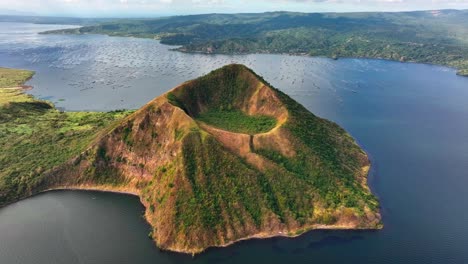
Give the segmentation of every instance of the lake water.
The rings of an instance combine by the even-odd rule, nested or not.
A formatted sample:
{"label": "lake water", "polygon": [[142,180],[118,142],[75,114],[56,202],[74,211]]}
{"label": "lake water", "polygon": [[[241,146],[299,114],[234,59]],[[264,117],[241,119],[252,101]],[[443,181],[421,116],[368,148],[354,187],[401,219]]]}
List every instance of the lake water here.
{"label": "lake water", "polygon": [[36,35],[38,31],[64,27],[60,26],[0,23],[0,66],[34,69],[37,73],[29,83],[35,87],[30,92],[36,96],[50,100],[67,110],[105,110],[138,107],[183,81],[196,77],[220,66],[233,62],[246,64],[275,86],[288,94],[318,115],[337,122],[352,134],[371,156],[373,165],[369,182],[374,193],[380,198],[385,228],[380,231],[313,231],[295,239],[281,238],[245,241],[226,248],[209,250],[193,259],[189,256],[159,251],[147,237],[149,227],[142,218],[143,208],[136,197],[98,192],[59,191],[42,194],[0,209],[0,263],[263,263],[468,263],[468,78],[455,76],[455,70],[437,66],[410,64],[377,60],[309,58],[283,55],[247,55],[243,56],[195,55],[172,52],[169,47],[152,40],[91,35],[82,36]]}

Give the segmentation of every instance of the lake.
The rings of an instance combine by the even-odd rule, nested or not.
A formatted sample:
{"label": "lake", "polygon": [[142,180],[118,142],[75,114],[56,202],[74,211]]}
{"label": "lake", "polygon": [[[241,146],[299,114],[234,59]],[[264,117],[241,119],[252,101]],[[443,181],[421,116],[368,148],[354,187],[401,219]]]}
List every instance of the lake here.
{"label": "lake", "polygon": [[373,164],[370,179],[371,190],[380,198],[385,228],[379,231],[313,231],[294,239],[284,238],[245,241],[226,248],[214,249],[195,257],[159,251],[147,236],[150,229],[142,216],[144,209],[136,197],[110,193],[71,191],[57,191],[41,194],[0,209],[0,263],[287,263],[468,263],[468,138],[468,78],[455,76],[455,70],[437,66],[362,59],[341,59],[336,61],[324,58],[258,54],[237,56],[189,54],[170,51],[170,47],[153,40],[92,35],[77,36],[59,35],[37,35],[40,31],[66,27],[57,25],[38,25],[0,22],[0,66],[34,69],[37,73],[29,83],[35,87],[30,94],[52,101],[65,110],[106,110],[138,107],[181,82],[197,77],[223,65],[233,62],[246,64],[272,84],[291,96],[317,115],[335,121],[352,134],[369,154]]}

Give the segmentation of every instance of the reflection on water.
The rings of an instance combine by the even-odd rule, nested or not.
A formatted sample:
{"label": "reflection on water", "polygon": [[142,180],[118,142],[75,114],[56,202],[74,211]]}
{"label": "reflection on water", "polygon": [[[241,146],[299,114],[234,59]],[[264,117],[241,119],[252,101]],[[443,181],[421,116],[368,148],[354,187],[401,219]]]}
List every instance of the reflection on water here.
{"label": "reflection on water", "polygon": [[[36,88],[30,92],[39,97],[49,96],[58,106],[70,110],[105,110],[127,108],[137,108],[154,97],[183,82],[200,76],[224,65],[232,63],[241,63],[249,66],[275,86],[287,90],[291,96],[315,98],[319,95],[336,103],[344,100],[336,90],[342,89],[354,93],[358,92],[365,81],[339,77],[343,74],[348,73],[357,74],[365,72],[369,74],[378,73],[404,68],[405,66],[376,61],[354,60],[333,61],[325,58],[313,58],[293,56],[260,54],[231,56],[220,55],[187,54],[169,51],[172,47],[161,44],[155,40],[111,37],[96,35],[75,36],[71,35],[38,35],[37,32],[60,27],[56,25],[34,25],[28,28],[29,24],[7,23],[0,23],[0,35],[5,37],[0,42],[0,57],[4,65],[34,69],[38,73],[30,83]],[[386,82],[376,82],[377,88],[386,86]],[[316,105],[322,103],[315,100]]]}
{"label": "reflection on water", "polygon": [[32,94],[51,100],[68,110],[136,108],[180,83],[232,62],[246,64],[275,86],[293,97],[314,113],[337,122],[352,134],[371,156],[373,166],[370,178],[371,187],[381,200],[385,228],[380,231],[314,231],[294,239],[282,238],[245,241],[223,249],[211,249],[196,258],[159,251],[147,237],[148,227],[141,217],[143,209],[137,199],[122,195],[80,192],[52,192],[29,199],[0,210],[0,263],[361,263],[468,263],[468,193],[465,188],[468,184],[468,78],[456,76],[454,70],[442,67],[374,60],[309,58],[283,55],[248,55],[238,56],[187,54],[169,51],[170,47],[164,46],[153,40],[99,36],[36,35],[36,32],[61,26],[0,23],[0,64],[4,66],[34,69],[38,73],[30,82],[34,87]]}

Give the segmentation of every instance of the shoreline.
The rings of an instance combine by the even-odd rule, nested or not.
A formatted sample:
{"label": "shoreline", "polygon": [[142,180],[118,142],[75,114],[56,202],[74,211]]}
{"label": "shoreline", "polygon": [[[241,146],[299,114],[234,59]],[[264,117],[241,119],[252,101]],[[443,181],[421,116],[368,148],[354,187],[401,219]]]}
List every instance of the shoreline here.
{"label": "shoreline", "polygon": [[384,226],[377,228],[367,228],[349,227],[345,225],[329,225],[315,224],[310,227],[303,229],[299,229],[295,231],[303,230],[305,231],[296,235],[294,231],[290,231],[291,235],[287,233],[282,232],[274,233],[261,233],[243,238],[238,239],[219,246],[215,246],[209,247],[202,251],[196,254],[202,253],[207,250],[214,248],[224,248],[232,245],[239,242],[258,239],[283,238],[296,238],[298,237],[314,231],[328,230],[333,231],[333,230],[356,231],[375,231],[382,230]]}
{"label": "shoreline", "polygon": [[36,195],[49,192],[58,191],[74,191],[93,192],[112,193],[140,197],[138,193],[130,191],[121,190],[103,189],[96,188],[90,187],[84,187],[74,186],[72,187],[64,187],[52,188],[45,190],[38,192],[40,193],[34,194]]}
{"label": "shoreline", "polygon": [[[130,191],[120,190],[104,189],[100,189],[97,187],[88,187],[72,186],[68,187],[60,186],[62,187],[52,188],[46,189],[32,194],[14,201],[4,204],[0,206],[0,210],[6,207],[27,199],[32,198],[38,195],[44,194],[49,192],[58,191],[84,191],[84,192],[88,191],[93,192],[91,191],[100,192],[105,192],[126,195],[135,196],[139,198],[140,198],[138,193]],[[143,202],[142,205],[144,205]]]}
{"label": "shoreline", "polygon": [[[268,239],[280,237],[281,238],[295,238],[306,234],[310,232],[323,230],[327,230],[334,231],[332,230],[353,231],[378,231],[383,229],[384,227],[381,210],[379,210],[378,215],[381,221],[379,222],[382,223],[374,228],[364,227],[360,227],[343,224],[334,224],[330,225],[320,224],[313,224],[292,230],[287,231],[269,232],[261,232],[245,237],[240,238],[226,243],[221,245],[211,246],[208,247],[199,251],[191,252],[170,248],[164,250],[171,252],[175,252],[181,254],[191,254],[193,258],[195,255],[203,253],[208,250],[212,249],[221,248],[225,248],[239,242],[258,239]],[[373,193],[369,185],[369,177],[372,166],[371,164],[363,167],[363,173],[360,177],[364,177],[368,190]],[[367,151],[365,152],[368,157]]]}
{"label": "shoreline", "polygon": [[[383,229],[383,225],[375,228],[355,227],[343,224],[323,225],[325,224],[311,224],[313,225],[306,226],[292,230],[287,231],[269,232],[261,232],[234,240],[220,245],[210,246],[200,250],[191,251],[174,248],[163,248],[158,245],[154,239],[151,239],[158,249],[166,252],[179,254],[190,255],[194,256],[205,252],[210,249],[225,248],[235,244],[239,242],[258,239],[259,240],[275,238],[296,238],[313,231],[327,230],[369,231],[377,231]],[[102,188],[98,187],[73,185],[74,186],[60,186],[56,188],[51,188],[35,193],[31,195],[1,206],[0,210],[6,207],[27,199],[50,192],[57,191],[71,191],[92,192],[111,193],[131,196],[138,197],[146,212],[146,207],[138,193],[130,190],[123,190],[126,188],[118,189],[114,189],[107,187]],[[148,219],[146,213],[144,213],[144,219],[151,227],[151,224]]]}
{"label": "shoreline", "polygon": [[[235,56],[250,55],[258,54],[273,55],[294,56],[298,57],[319,58],[324,58],[329,59],[334,61],[342,59],[356,59],[373,60],[395,62],[403,63],[428,65],[432,66],[445,67],[454,70],[457,76],[468,77],[468,69],[459,68],[446,64],[442,64],[434,62],[420,62],[412,60],[402,60],[386,58],[379,57],[361,56],[341,56],[343,57],[332,55],[334,56],[320,55],[310,55],[309,52],[263,52],[259,51],[255,52],[234,52],[230,53],[220,52],[211,52],[191,50],[185,49],[183,45],[172,45],[163,43],[158,39],[154,39],[160,42],[160,44],[170,47],[174,46],[176,48],[168,49],[171,51],[175,51],[190,54],[217,55]],[[99,35],[114,36],[110,35],[101,33],[93,33]],[[137,38],[147,38],[145,37],[139,37],[131,36]],[[117,37],[127,37],[123,36],[115,35]],[[75,32],[70,34],[76,34]]]}
{"label": "shoreline", "polygon": [[403,61],[399,60],[375,57],[367,57],[363,56],[361,57],[355,56],[331,57],[324,55],[310,55],[307,53],[269,52],[256,52],[236,53],[208,52],[188,50],[184,50],[182,45],[173,45],[162,43],[160,39],[157,39],[149,37],[142,37],[130,35],[126,36],[120,35],[114,35],[102,33],[55,33],[51,31],[44,31],[37,34],[52,35],[98,35],[111,37],[126,38],[147,39],[156,41],[165,46],[175,48],[169,48],[168,51],[174,51],[189,54],[215,55],[238,56],[256,55],[254,54],[263,55],[277,55],[292,56],[314,58],[324,58],[335,61],[342,59],[359,59],[372,60],[385,61],[414,64],[418,64],[434,66],[443,67],[451,69],[455,71],[455,75],[463,77],[468,77],[468,74],[458,74],[463,71],[463,69],[448,65],[431,62],[422,62],[407,60],[409,61]]}
{"label": "shoreline", "polygon": [[24,91],[28,91],[33,89],[33,86],[27,85],[19,85],[21,86],[9,87],[0,87],[0,89],[11,90],[17,90]]}
{"label": "shoreline", "polygon": [[383,225],[375,228],[355,227],[348,226],[343,224],[329,225],[317,224],[313,224],[306,227],[288,231],[286,232],[282,231],[276,232],[260,232],[256,234],[245,237],[240,238],[220,245],[210,246],[206,248],[199,250],[191,251],[174,248],[162,248],[156,245],[160,250],[166,251],[172,253],[191,255],[194,257],[207,251],[213,249],[219,249],[228,247],[240,242],[244,241],[253,240],[260,240],[276,238],[289,238],[293,239],[311,232],[316,231],[322,231],[326,230],[331,231],[372,231],[378,231],[383,229]]}
{"label": "shoreline", "polygon": [[[196,51],[182,51],[177,49],[170,49],[170,51],[175,51],[193,55],[200,54],[209,56],[214,55],[236,56],[259,55],[274,55],[291,56],[307,58],[318,58],[327,59],[332,61],[345,60],[347,59],[350,60],[354,59],[359,60],[367,60],[382,61],[399,63],[404,64],[417,64],[431,66],[447,68],[455,71],[455,75],[463,77],[468,77],[468,74],[460,74],[463,69],[456,68],[455,66],[446,65],[442,64],[427,62],[422,62],[407,60],[409,61],[403,61],[397,60],[378,57],[367,57],[351,56],[335,57],[331,57],[324,55],[311,55],[300,53],[280,53],[260,52],[238,53],[217,53],[215,52],[211,53]],[[171,45],[160,43],[166,46],[171,46]]]}

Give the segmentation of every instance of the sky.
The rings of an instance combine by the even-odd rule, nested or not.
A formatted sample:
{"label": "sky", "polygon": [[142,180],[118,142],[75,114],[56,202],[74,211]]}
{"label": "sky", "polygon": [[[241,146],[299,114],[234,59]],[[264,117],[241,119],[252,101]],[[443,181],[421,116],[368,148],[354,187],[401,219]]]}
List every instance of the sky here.
{"label": "sky", "polygon": [[26,14],[86,17],[151,17],[168,15],[214,13],[229,13],[252,12],[279,11],[324,12],[382,11],[399,11],[445,9],[468,9],[468,0],[268,0],[162,0],[0,0],[0,14]]}

